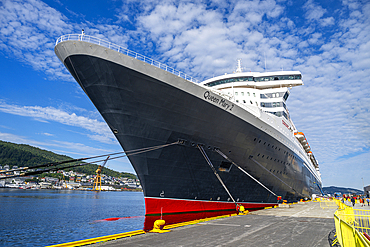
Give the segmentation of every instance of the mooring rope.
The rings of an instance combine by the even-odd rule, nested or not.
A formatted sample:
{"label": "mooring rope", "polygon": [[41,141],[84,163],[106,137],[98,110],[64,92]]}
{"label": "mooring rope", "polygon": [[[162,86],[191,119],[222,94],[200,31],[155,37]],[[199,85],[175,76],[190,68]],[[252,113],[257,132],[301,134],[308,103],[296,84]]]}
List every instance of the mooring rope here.
{"label": "mooring rope", "polygon": [[260,185],[272,194],[277,197],[280,197],[277,195],[263,184],[242,168],[234,162],[224,154],[218,149],[216,149],[214,150],[218,153],[223,157],[234,165],[244,173],[247,175]]}
{"label": "mooring rope", "polygon": [[251,157],[249,158],[252,160],[261,167],[263,168],[272,175],[283,183],[287,186],[293,191],[303,197],[305,197],[305,196],[297,191],[292,187],[286,183],[270,171],[268,169],[261,165],[261,164]]}
{"label": "mooring rope", "polygon": [[[80,166],[102,162],[107,160],[111,160],[139,154],[167,147],[179,143],[179,141],[177,141],[172,143],[160,145],[149,147],[132,150],[113,153],[104,155],[100,155],[91,157],[76,159],[69,160],[60,162],[50,163],[45,164],[32,167],[23,168],[22,170],[34,169],[35,168],[44,167],[57,166],[63,164],[80,161],[84,160],[93,159],[110,156],[117,155],[123,153],[125,153],[125,155],[118,156],[114,157],[109,157],[109,159],[104,159],[81,164],[73,165],[62,167],[53,167],[39,171],[35,171],[22,173],[18,175],[0,177],[0,180],[5,179],[19,177],[39,174],[44,172],[53,171]],[[13,170],[9,170],[4,172],[10,172],[19,169],[15,169]]]}
{"label": "mooring rope", "polygon": [[282,180],[270,171],[265,167],[263,166],[258,162],[254,159],[250,157],[250,159],[260,166],[262,168],[268,172],[284,184],[290,188],[294,191],[298,193],[298,192],[293,189],[295,188],[293,188],[289,185],[287,184]]}
{"label": "mooring rope", "polygon": [[226,191],[234,203],[237,208],[237,204],[236,202],[229,191],[226,186],[223,182],[221,178],[217,172],[209,158],[205,152],[202,146],[198,144],[197,146],[200,151],[207,162],[209,166],[210,166],[213,171],[215,175]]}

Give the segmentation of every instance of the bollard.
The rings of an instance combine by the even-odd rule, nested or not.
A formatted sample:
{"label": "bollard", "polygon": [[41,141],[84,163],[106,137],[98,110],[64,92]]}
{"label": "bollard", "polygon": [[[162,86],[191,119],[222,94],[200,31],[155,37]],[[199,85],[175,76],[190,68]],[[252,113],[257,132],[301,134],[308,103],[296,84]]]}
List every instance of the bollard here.
{"label": "bollard", "polygon": [[163,220],[157,220],[154,222],[153,229],[148,232],[159,233],[163,233],[170,232],[170,230],[163,230],[164,224],[165,226],[165,221]]}

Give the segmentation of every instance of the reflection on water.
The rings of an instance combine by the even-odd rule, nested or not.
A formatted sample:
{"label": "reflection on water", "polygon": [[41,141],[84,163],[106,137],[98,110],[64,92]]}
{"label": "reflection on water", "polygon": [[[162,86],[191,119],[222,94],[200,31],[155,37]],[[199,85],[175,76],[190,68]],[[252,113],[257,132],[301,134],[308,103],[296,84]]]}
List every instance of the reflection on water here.
{"label": "reflection on water", "polygon": [[[0,246],[42,246],[79,240],[89,238],[143,229],[145,210],[143,192],[112,192],[108,191],[104,192],[60,190],[31,190],[9,189],[2,188],[0,191],[0,232]],[[117,220],[103,220],[106,219],[116,219]]]}

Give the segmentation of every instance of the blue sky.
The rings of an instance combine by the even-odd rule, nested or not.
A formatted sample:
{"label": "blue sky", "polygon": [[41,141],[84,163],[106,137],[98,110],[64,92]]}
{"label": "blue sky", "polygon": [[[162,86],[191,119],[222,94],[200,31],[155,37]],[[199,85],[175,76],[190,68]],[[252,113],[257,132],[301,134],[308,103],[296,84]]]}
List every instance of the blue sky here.
{"label": "blue sky", "polygon": [[[304,132],[315,156],[319,162],[324,186],[340,186],[360,189],[370,183],[370,3],[366,1],[345,0],[307,1],[275,0],[257,1],[173,1],[169,0],[155,1],[151,0],[141,1],[76,1],[2,0],[0,6],[0,140],[31,145],[76,158],[121,151],[120,146],[93,105],[55,55],[53,49],[57,38],[64,34],[79,33],[84,29],[86,34],[107,40],[164,63],[200,80],[235,71],[236,59],[242,59],[242,66],[247,70],[263,72],[266,64],[266,71],[287,70],[297,70],[302,71],[304,86],[292,88],[287,104],[293,121],[299,131]],[[108,162],[110,168],[121,171],[134,172],[127,159]]]}

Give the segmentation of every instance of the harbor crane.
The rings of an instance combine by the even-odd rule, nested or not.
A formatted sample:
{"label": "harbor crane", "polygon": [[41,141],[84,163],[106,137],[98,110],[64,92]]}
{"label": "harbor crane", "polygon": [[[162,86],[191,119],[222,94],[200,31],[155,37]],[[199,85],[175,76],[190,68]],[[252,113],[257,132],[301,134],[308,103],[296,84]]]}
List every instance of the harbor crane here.
{"label": "harbor crane", "polygon": [[97,174],[94,181],[93,190],[97,191],[101,191],[101,173],[102,169],[106,164],[109,159],[110,156],[109,155],[105,161],[104,161],[103,165],[99,165],[97,170],[96,171]]}

